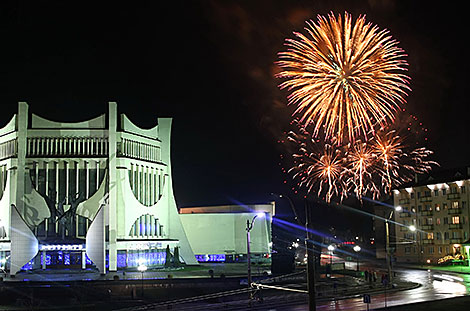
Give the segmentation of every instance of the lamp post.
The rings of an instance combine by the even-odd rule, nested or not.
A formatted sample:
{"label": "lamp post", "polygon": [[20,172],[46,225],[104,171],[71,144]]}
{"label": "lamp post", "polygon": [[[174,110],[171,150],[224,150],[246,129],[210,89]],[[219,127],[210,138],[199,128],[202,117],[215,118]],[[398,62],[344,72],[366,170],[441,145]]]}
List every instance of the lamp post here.
{"label": "lamp post", "polygon": [[386,260],[387,268],[389,279],[390,284],[392,284],[393,275],[392,274],[391,258],[390,241],[389,223],[395,211],[398,212],[402,211],[402,207],[400,206],[396,206],[390,213],[388,217],[385,220],[385,224],[386,244],[386,250],[385,248],[386,254]]}
{"label": "lamp post", "polygon": [[361,247],[359,245],[355,245],[353,248],[353,249],[356,253],[357,263],[357,271],[360,271],[359,266],[359,252],[361,251]]}
{"label": "lamp post", "polygon": [[144,289],[143,285],[144,273],[147,269],[147,266],[143,264],[140,264],[138,267],[138,271],[142,272],[141,273],[141,289],[142,297],[144,297]]}
{"label": "lamp post", "polygon": [[[259,217],[263,217],[265,213],[257,213],[251,220],[247,219],[246,224],[246,228],[247,236],[246,234],[247,240],[247,265],[248,263],[247,272],[248,276],[247,277],[248,288],[251,289],[251,286],[252,282],[251,261],[251,257],[250,246],[251,238],[250,233],[253,227],[256,218]],[[252,292],[250,289],[249,296],[250,299],[253,299]]]}
{"label": "lamp post", "polygon": [[330,253],[330,266],[332,266],[333,252],[335,250],[335,246],[331,244],[331,245],[328,246],[328,249]]}

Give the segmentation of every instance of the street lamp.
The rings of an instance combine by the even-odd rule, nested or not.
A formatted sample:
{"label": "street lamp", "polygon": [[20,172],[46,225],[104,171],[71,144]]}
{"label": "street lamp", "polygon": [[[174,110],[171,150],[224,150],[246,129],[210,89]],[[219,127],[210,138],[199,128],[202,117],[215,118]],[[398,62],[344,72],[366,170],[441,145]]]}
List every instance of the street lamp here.
{"label": "street lamp", "polygon": [[389,279],[391,284],[392,280],[391,254],[390,245],[390,240],[389,223],[395,211],[400,212],[404,209],[399,205],[398,205],[391,211],[389,215],[385,220],[385,224],[386,244],[386,261]]}
{"label": "street lamp", "polygon": [[248,287],[250,290],[249,294],[249,298],[252,299],[251,285],[252,283],[251,262],[250,243],[251,240],[250,237],[250,232],[252,229],[256,218],[258,217],[262,218],[266,215],[263,213],[257,213],[251,220],[251,222],[248,218],[246,223],[247,241],[247,251],[248,275]]}
{"label": "street lamp", "polygon": [[361,247],[359,245],[355,245],[353,248],[353,249],[356,253],[357,261],[357,271],[359,271],[359,254],[357,254],[361,251]]}
{"label": "street lamp", "polygon": [[330,266],[332,269],[332,261],[333,251],[335,250],[335,246],[331,244],[332,245],[329,245],[327,249],[328,249],[329,252],[330,250]]}
{"label": "street lamp", "polygon": [[144,273],[147,269],[147,266],[145,264],[141,263],[138,267],[137,269],[141,272],[141,287],[142,297],[144,297],[144,290],[143,285]]}

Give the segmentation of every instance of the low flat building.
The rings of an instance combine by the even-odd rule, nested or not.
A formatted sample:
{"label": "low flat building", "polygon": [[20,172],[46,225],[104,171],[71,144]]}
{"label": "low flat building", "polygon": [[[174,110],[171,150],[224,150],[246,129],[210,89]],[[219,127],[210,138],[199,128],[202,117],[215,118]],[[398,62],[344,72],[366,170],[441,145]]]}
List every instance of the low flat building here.
{"label": "low flat building", "polygon": [[196,257],[199,262],[235,262],[247,260],[247,224],[254,223],[250,232],[250,251],[252,259],[261,262],[269,262],[270,258],[272,243],[272,235],[271,231],[272,223],[272,218],[275,212],[275,202],[267,204],[214,206],[181,208],[180,215],[183,226]]}

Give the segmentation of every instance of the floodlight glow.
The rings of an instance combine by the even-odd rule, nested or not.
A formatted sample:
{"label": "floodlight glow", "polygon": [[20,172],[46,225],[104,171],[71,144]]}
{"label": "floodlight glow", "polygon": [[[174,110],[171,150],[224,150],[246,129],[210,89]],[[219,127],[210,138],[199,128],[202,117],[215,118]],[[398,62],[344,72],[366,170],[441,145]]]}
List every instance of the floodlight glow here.
{"label": "floodlight glow", "polygon": [[145,265],[139,265],[138,267],[138,271],[143,272],[145,272],[147,270],[147,266]]}
{"label": "floodlight glow", "polygon": [[361,247],[359,245],[355,245],[353,248],[354,251],[357,252],[361,251]]}
{"label": "floodlight glow", "polygon": [[416,227],[413,225],[411,225],[407,228],[409,228],[409,230],[413,232],[416,231]]}
{"label": "floodlight glow", "polygon": [[395,207],[395,211],[399,212],[402,211],[403,208],[399,205]]}
{"label": "floodlight glow", "polygon": [[265,213],[264,212],[260,212],[255,215],[259,218],[263,218],[265,215]]}
{"label": "floodlight glow", "polygon": [[328,248],[329,251],[333,251],[335,249],[334,245],[329,245]]}

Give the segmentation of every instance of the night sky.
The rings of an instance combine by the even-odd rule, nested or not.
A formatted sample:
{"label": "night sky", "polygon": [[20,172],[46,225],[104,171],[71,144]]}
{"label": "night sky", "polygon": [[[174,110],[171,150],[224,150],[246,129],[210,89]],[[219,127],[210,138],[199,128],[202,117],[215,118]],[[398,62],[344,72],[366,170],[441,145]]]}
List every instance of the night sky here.
{"label": "night sky", "polygon": [[283,50],[284,39],[303,28],[305,20],[315,19],[318,14],[350,12],[355,18],[364,13],[368,21],[388,29],[408,55],[412,91],[406,108],[427,126],[428,147],[435,151],[435,158],[444,169],[470,164],[469,156],[468,61],[468,19],[463,7],[442,2],[436,5],[423,1],[128,1],[97,5],[97,1],[90,2],[46,1],[1,1],[0,6],[0,98],[2,105],[0,124],[6,124],[17,110],[17,101],[28,101],[31,112],[55,121],[82,121],[107,112],[107,101],[117,101],[119,112],[124,113],[138,126],[149,128],[155,125],[158,117],[173,117],[172,156],[175,196],[179,206],[266,202],[272,200],[271,192],[288,193],[292,184],[282,184],[286,176],[280,171],[279,156],[286,151],[277,142],[289,125],[292,108],[286,106],[286,93],[276,88],[279,81],[275,79],[277,52]]}

